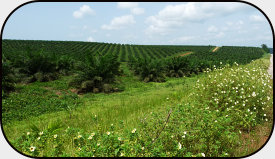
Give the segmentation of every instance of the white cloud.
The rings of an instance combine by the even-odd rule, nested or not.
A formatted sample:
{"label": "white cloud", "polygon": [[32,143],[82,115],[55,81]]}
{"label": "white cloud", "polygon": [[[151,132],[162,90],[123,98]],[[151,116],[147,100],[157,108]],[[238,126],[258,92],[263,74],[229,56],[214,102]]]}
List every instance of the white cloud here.
{"label": "white cloud", "polygon": [[223,32],[219,32],[218,35],[217,33],[215,37],[220,38],[225,36],[225,33]]}
{"label": "white cloud", "polygon": [[257,15],[252,15],[248,18],[252,21],[255,22],[263,22],[264,20],[265,19],[261,16]]}
{"label": "white cloud", "polygon": [[220,29],[223,31],[228,31],[229,29],[229,28],[225,26]]}
{"label": "white cloud", "polygon": [[95,42],[95,39],[94,38],[90,36],[90,37],[87,38],[87,41],[90,42]]}
{"label": "white cloud", "polygon": [[89,26],[85,25],[83,26],[83,30],[85,30],[89,28],[87,27]]}
{"label": "white cloud", "polygon": [[215,26],[213,25],[208,28],[208,32],[217,32],[218,30],[219,29]]}
{"label": "white cloud", "polygon": [[174,44],[181,44],[183,43],[188,44],[189,43],[190,44],[199,37],[197,36],[180,36],[182,37],[178,37],[172,40],[168,41],[169,43]]}
{"label": "white cloud", "polygon": [[229,26],[232,26],[233,24],[233,22],[229,22],[231,21],[225,23]]}
{"label": "white cloud", "polygon": [[244,10],[244,6],[248,6],[246,4],[238,3],[200,3],[188,2],[190,3],[186,3],[174,5],[169,5],[165,7],[165,8],[158,12],[158,14],[153,16],[148,17],[146,21],[149,25],[146,31],[146,33],[152,34],[153,33],[157,33],[157,34],[165,32],[175,28],[180,27],[187,23],[200,22],[207,20],[207,19],[216,17],[221,16],[229,15],[229,14]]}
{"label": "white cloud", "polygon": [[181,42],[186,42],[187,41],[194,40],[197,38],[194,36],[182,36],[184,37],[179,37],[177,40]]}
{"label": "white cloud", "polygon": [[117,17],[113,18],[110,23],[109,25],[104,24],[104,25],[101,26],[102,29],[109,30],[116,30],[125,28],[125,27],[135,23],[137,22],[135,21],[133,16],[131,15],[123,15],[125,16]]}
{"label": "white cloud", "polygon": [[[94,29],[91,27],[87,25],[83,25],[82,27],[82,30],[84,30],[90,33],[94,33],[99,32],[95,29]],[[80,27],[74,29],[79,29],[77,30],[81,29]]]}
{"label": "white cloud", "polygon": [[242,27],[244,23],[242,20],[238,20],[240,21],[233,22],[229,21],[230,22],[226,22],[226,23],[228,27],[223,27],[223,31],[238,30],[240,30],[244,28]]}
{"label": "white cloud", "polygon": [[143,14],[145,12],[143,8],[140,8],[136,7],[138,8],[133,8],[131,9],[131,13],[137,15]]}
{"label": "white cloud", "polygon": [[123,9],[129,9],[133,8],[138,7],[138,3],[136,2],[118,2],[117,5],[118,8]]}
{"label": "white cloud", "polygon": [[78,19],[82,18],[87,15],[94,15],[95,13],[96,12],[89,7],[91,6],[86,5],[82,5],[84,6],[81,6],[79,10],[73,12],[73,17]]}
{"label": "white cloud", "polygon": [[117,8],[122,9],[130,9],[131,13],[137,15],[143,14],[145,12],[144,8],[140,8],[138,2],[118,2],[117,4]]}
{"label": "white cloud", "polygon": [[236,23],[239,25],[243,25],[245,23],[241,20],[240,20]]}
{"label": "white cloud", "polygon": [[91,32],[89,33],[94,33],[99,32],[95,29],[93,29],[89,31]]}

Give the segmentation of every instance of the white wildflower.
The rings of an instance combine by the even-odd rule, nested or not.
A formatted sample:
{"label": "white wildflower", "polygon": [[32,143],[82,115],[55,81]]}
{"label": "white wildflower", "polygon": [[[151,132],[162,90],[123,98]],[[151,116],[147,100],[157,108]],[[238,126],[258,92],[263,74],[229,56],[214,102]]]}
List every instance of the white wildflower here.
{"label": "white wildflower", "polygon": [[182,147],[182,146],[179,141],[178,145],[178,149],[181,149]]}
{"label": "white wildflower", "polygon": [[254,93],[253,91],[252,96],[255,97],[256,95],[255,91]]}
{"label": "white wildflower", "polygon": [[30,150],[31,152],[35,151],[36,147],[32,146],[31,145]]}
{"label": "white wildflower", "polygon": [[89,136],[88,138],[90,141],[93,137],[94,136]]}

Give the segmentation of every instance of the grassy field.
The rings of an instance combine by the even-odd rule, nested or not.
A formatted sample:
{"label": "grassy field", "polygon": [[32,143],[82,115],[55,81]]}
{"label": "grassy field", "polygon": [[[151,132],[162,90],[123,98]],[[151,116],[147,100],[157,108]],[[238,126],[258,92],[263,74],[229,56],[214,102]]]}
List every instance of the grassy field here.
{"label": "grassy field", "polygon": [[4,132],[9,140],[19,151],[32,156],[241,156],[246,155],[258,149],[262,145],[254,143],[265,143],[262,139],[269,135],[272,126],[273,100],[273,84],[266,72],[269,65],[269,54],[246,65],[236,65],[229,67],[219,68],[189,77],[177,78],[167,78],[165,83],[141,82],[128,68],[124,62],[121,66],[125,73],[114,83],[118,87],[123,87],[124,91],[107,94],[103,93],[90,93],[79,95],[74,92],[73,88],[68,86],[68,82],[72,77],[66,76],[54,81],[44,82],[35,82],[27,85],[21,84],[16,84],[16,91],[10,94],[8,98],[2,100],[3,109],[6,110],[2,119]]}

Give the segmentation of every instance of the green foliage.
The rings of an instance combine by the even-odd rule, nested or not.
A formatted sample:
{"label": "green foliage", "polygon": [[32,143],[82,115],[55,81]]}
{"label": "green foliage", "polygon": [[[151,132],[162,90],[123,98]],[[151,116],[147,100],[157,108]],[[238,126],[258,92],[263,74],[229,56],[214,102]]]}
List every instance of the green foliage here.
{"label": "green foliage", "polygon": [[70,83],[70,85],[80,88],[80,92],[88,92],[92,91],[95,93],[103,91],[107,92],[112,90],[111,88],[107,90],[108,89],[103,89],[108,86],[103,87],[104,85],[105,84],[114,82],[116,76],[120,74],[120,72],[119,68],[120,64],[117,60],[117,55],[111,53],[103,55],[102,54],[98,52],[97,54],[86,54],[84,61],[78,64],[76,67],[78,71],[77,74],[74,78]]}
{"label": "green foliage", "polygon": [[167,60],[163,62],[165,62],[166,69],[166,73],[168,77],[178,77],[189,76],[191,72],[190,63],[188,59],[189,58],[181,57],[173,57],[168,59]]}
{"label": "green foliage", "polygon": [[[67,85],[68,77],[64,81],[40,82],[35,82],[29,85],[17,85],[17,91],[2,100],[2,118],[4,129],[13,132],[11,142],[19,151],[32,156],[71,157],[105,157],[109,156],[116,157],[200,157],[204,156],[211,157],[239,157],[236,151],[242,146],[241,133],[248,134],[257,126],[272,122],[272,112],[273,98],[271,94],[273,87],[272,82],[266,72],[268,65],[262,60],[252,61],[263,56],[262,48],[244,47],[222,47],[215,53],[209,51],[211,46],[207,47],[189,46],[141,46],[95,43],[68,42],[18,41],[4,41],[4,54],[8,56],[2,63],[3,72],[2,81],[13,83],[9,76],[19,78],[21,73],[27,74],[30,81],[46,81],[52,77],[51,73],[78,68],[72,84],[84,92],[109,92],[114,91],[112,83],[120,75],[118,58],[123,61],[130,61],[129,66],[145,82],[153,81],[158,82],[165,80],[165,75],[173,77],[180,77],[203,73],[190,78],[168,79],[170,83],[143,83],[132,77],[130,71],[124,76],[118,78],[121,85],[131,85],[126,92],[118,95],[114,94],[88,94],[78,97]],[[26,46],[45,47],[44,52],[32,52],[28,55],[25,51],[20,52],[18,48]],[[176,54],[187,50],[196,50],[190,56],[158,59]],[[83,54],[85,49],[103,52],[96,54]],[[138,124],[133,127],[129,124],[133,119]],[[62,119],[62,121],[50,123],[55,119]],[[30,61],[35,67],[25,64]],[[47,50],[55,52],[49,55]],[[41,59],[43,66],[37,63]],[[76,109],[81,105],[85,105],[80,109]],[[149,88],[155,89],[148,93]],[[242,64],[251,63],[244,66],[236,63]],[[7,54],[8,48],[12,49]],[[121,119],[127,120],[116,122]],[[114,50],[114,54],[109,53]],[[2,90],[2,95],[6,93]],[[110,127],[109,123],[114,123]],[[98,116],[94,115],[95,111]]]}
{"label": "green foliage", "polygon": [[[201,108],[203,105],[207,105],[207,110],[209,110],[209,113],[216,110],[226,114],[231,114],[232,119],[235,119],[230,124],[236,127],[248,131],[255,125],[260,123],[266,119],[264,114],[266,109],[272,104],[271,97],[266,95],[272,90],[272,86],[270,84],[271,80],[269,75],[265,73],[266,69],[265,67],[259,67],[259,61],[251,63],[252,67],[251,68],[240,66],[238,66],[237,62],[233,68],[229,68],[228,64],[225,68],[215,69],[210,73],[206,79],[202,81],[198,81],[195,87],[197,92],[201,93],[196,95],[196,100],[201,104]],[[202,96],[202,92],[206,94]],[[260,105],[256,103],[261,103]]]}
{"label": "green foliage", "polygon": [[54,53],[48,53],[42,49],[40,48],[34,49],[29,46],[25,46],[18,54],[18,55],[12,52],[4,50],[3,48],[3,54],[9,62],[10,64],[10,69],[13,73],[11,74],[15,82],[31,83],[32,82],[38,81],[42,82],[54,80],[58,78],[59,74],[68,75],[69,71],[72,70],[73,66],[73,61],[71,57],[63,55],[64,56],[57,55]]}
{"label": "green foliage", "polygon": [[55,90],[48,90],[42,87],[42,88],[38,85],[33,84],[33,85],[24,88],[17,88],[18,93],[11,93],[8,98],[4,98],[2,101],[3,106],[2,109],[2,122],[9,122],[27,119],[43,114],[60,111],[69,111],[69,109],[73,109],[79,106],[82,103],[77,95],[70,92],[65,92],[63,91],[57,94],[56,95]]}
{"label": "green foliage", "polygon": [[267,46],[266,44],[262,44],[261,46],[263,50],[267,53],[271,52],[270,51]]}
{"label": "green foliage", "polygon": [[260,48],[246,47],[221,47],[217,52],[213,53],[202,49],[198,51],[187,56],[181,57],[180,56],[176,57],[167,58],[160,60],[150,60],[153,58],[145,59],[132,59],[129,61],[129,65],[132,70],[134,70],[135,74],[139,75],[143,81],[147,82],[151,81],[158,82],[162,82],[165,78],[164,74],[169,77],[178,77],[189,76],[193,74],[198,74],[208,69],[214,69],[215,67],[219,67],[228,64],[232,65],[236,62],[242,64],[246,64],[250,62],[263,56],[263,52]]}
{"label": "green foliage", "polygon": [[142,81],[147,82],[165,82],[164,67],[164,66],[161,60],[157,60],[145,59],[138,58],[140,59],[133,60],[131,64],[130,65],[133,70],[134,70],[135,74],[139,75]]}
{"label": "green foliage", "polygon": [[125,62],[130,60],[133,58],[144,58],[159,59],[178,54],[179,52],[188,51],[209,51],[214,46],[190,46],[186,45],[182,46],[156,45],[131,45],[104,43],[91,42],[61,41],[49,41],[27,40],[3,40],[2,49],[4,54],[8,54],[10,58],[17,59],[19,55],[24,54],[24,50],[28,47],[33,50],[38,50],[43,49],[46,54],[53,54],[57,57],[64,56],[70,56],[73,60],[77,61],[81,59],[83,54],[88,51],[96,52],[100,52],[104,55],[112,52],[117,55],[120,62]]}
{"label": "green foliage", "polygon": [[57,71],[62,74],[64,75],[68,75],[70,72],[74,67],[74,60],[72,59],[73,58],[67,55],[64,55],[62,56],[56,60],[56,71]]}
{"label": "green foliage", "polygon": [[[239,157],[235,150],[242,146],[242,141],[240,137],[242,133],[250,133],[255,126],[264,124],[272,121],[272,113],[273,97],[268,95],[273,89],[272,81],[270,80],[270,76],[266,74],[266,63],[262,60],[257,60],[246,66],[241,66],[236,63],[231,67],[228,65],[218,68],[214,67],[213,70],[207,69],[205,71],[191,87],[185,87],[191,89],[186,98],[177,104],[171,103],[171,106],[165,104],[166,110],[143,114],[146,116],[140,116],[140,122],[138,127],[126,127],[123,121],[106,126],[101,125],[101,121],[107,116],[95,116],[91,114],[92,121],[96,124],[94,131],[89,131],[74,127],[64,128],[63,124],[58,122],[40,127],[32,125],[16,139],[11,141],[14,147],[24,153],[33,156],[50,156],[59,157],[63,156],[80,157],[137,157],[204,157]],[[177,92],[174,96],[180,98],[184,98]],[[184,92],[189,91],[180,89],[179,91]],[[165,101],[171,100],[166,97]],[[171,102],[176,100],[172,99]]]}
{"label": "green foliage", "polygon": [[6,60],[4,56],[2,58],[2,97],[5,97],[5,94],[13,90],[14,90],[15,86],[14,88],[14,81],[12,75],[12,70],[11,66],[10,61]]}
{"label": "green foliage", "polygon": [[53,61],[52,57],[51,57],[43,52],[42,50],[38,52],[32,51],[33,50],[28,50],[27,52],[24,60],[23,63],[24,70],[25,70],[27,74],[32,75],[33,75],[38,72],[44,73],[48,73],[53,72],[55,71],[55,67],[56,67]]}

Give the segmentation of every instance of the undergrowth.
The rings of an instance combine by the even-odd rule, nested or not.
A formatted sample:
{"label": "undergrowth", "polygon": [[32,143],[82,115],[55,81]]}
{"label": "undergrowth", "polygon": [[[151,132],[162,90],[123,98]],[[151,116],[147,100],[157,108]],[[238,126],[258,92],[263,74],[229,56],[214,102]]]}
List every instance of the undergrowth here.
{"label": "undergrowth", "polygon": [[267,59],[259,59],[247,65],[238,65],[236,62],[231,68],[227,65],[221,68],[207,69],[191,88],[192,90],[187,100],[183,100],[177,104],[166,105],[165,109],[150,113],[140,118],[139,126],[130,128],[122,121],[109,125],[107,131],[102,131],[101,126],[100,119],[105,117],[99,117],[95,114],[92,118],[98,129],[93,131],[89,131],[75,127],[67,127],[59,121],[50,124],[42,128],[32,125],[27,132],[22,132],[21,136],[11,141],[14,146],[20,151],[31,156],[60,156],[64,157],[73,156],[89,157],[108,156],[130,156],[141,157],[145,156],[156,157],[160,156],[181,157],[229,157],[238,156],[236,150],[243,144],[239,137],[243,133],[249,133],[254,131],[255,126],[271,122],[272,118],[272,114],[273,96],[272,97],[273,84],[269,76],[266,71],[268,64]]}

